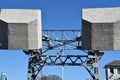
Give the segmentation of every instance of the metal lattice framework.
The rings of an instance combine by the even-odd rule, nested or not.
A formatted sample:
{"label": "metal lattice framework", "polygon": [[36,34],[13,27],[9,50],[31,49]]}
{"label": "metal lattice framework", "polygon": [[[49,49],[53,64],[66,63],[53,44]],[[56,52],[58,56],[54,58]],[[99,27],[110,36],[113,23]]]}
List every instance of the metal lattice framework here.
{"label": "metal lattice framework", "polygon": [[81,35],[81,30],[43,30],[43,34],[42,39],[43,37],[42,41],[43,39],[43,50],[58,49],[62,47],[62,48],[67,49],[81,49],[80,40],[81,42],[81,37],[80,33]]}
{"label": "metal lattice framework", "polygon": [[[42,67],[47,66],[54,66],[52,65],[59,66],[83,66],[90,74],[93,79],[94,80],[99,80],[98,63],[103,54],[103,52],[97,51],[86,51],[81,49],[81,31],[79,30],[43,30],[42,35],[43,48],[39,50],[24,50],[25,54],[29,55],[28,73],[28,79],[26,80],[35,80],[36,77],[42,68]],[[73,50],[78,50],[83,51],[88,54],[78,55],[50,55],[52,54],[48,55],[43,53],[45,53],[49,50],[54,50],[56,49]]]}

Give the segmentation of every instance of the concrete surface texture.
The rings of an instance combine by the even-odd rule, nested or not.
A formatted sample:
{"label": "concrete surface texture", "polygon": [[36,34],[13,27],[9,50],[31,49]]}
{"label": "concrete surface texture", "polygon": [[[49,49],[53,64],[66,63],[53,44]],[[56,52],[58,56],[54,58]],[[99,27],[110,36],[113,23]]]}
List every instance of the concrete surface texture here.
{"label": "concrete surface texture", "polygon": [[41,11],[39,10],[23,9],[1,9],[0,16],[0,49],[15,49],[19,50],[34,49],[40,49],[42,46],[42,37],[41,30],[42,32],[41,23]]}
{"label": "concrete surface texture", "polygon": [[95,8],[83,9],[82,12],[82,49],[89,50],[120,50],[120,8],[118,7],[114,8]]}

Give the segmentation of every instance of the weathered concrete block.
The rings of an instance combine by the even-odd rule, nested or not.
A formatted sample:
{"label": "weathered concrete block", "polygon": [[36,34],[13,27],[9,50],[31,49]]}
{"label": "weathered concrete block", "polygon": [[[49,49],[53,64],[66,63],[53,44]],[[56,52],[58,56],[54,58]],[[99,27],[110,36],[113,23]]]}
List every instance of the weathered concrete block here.
{"label": "weathered concrete block", "polygon": [[82,12],[82,49],[89,50],[120,50],[120,8],[94,8],[92,9],[83,9]]}
{"label": "weathered concrete block", "polygon": [[41,23],[41,11],[39,10],[22,9],[21,9],[2,9],[0,15],[0,49],[16,49],[20,50],[31,49],[38,49],[42,47],[42,37],[41,30],[42,32]]}

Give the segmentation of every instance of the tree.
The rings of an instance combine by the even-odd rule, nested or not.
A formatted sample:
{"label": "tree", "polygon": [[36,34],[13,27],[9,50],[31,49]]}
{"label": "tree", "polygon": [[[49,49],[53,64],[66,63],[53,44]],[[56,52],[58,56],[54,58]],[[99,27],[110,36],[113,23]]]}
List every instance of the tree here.
{"label": "tree", "polygon": [[45,75],[40,78],[36,80],[63,80],[57,75],[51,75],[45,76]]}
{"label": "tree", "polygon": [[47,76],[43,76],[42,75],[41,80],[48,80],[48,77]]}
{"label": "tree", "polygon": [[57,75],[49,75],[48,78],[48,80],[63,80]]}

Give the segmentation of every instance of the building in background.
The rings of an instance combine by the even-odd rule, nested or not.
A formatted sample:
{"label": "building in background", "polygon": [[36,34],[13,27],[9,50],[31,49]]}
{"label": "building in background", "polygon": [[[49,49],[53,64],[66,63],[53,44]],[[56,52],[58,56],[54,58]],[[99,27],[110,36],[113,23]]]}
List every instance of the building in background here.
{"label": "building in background", "polygon": [[104,67],[106,71],[106,80],[120,80],[120,60],[115,60],[105,65],[105,67]]}

